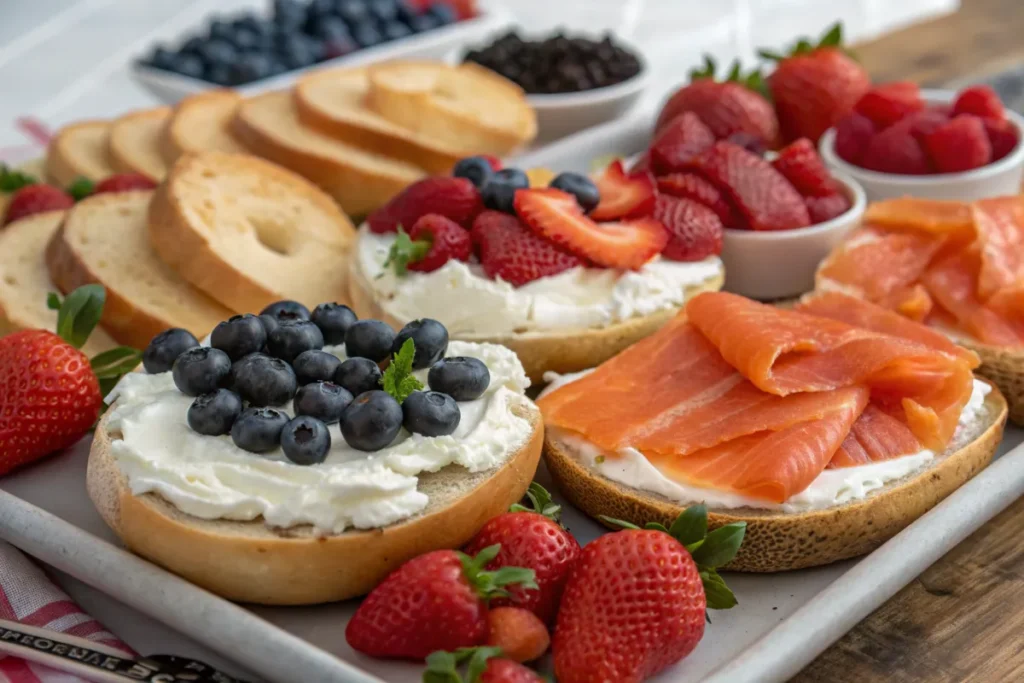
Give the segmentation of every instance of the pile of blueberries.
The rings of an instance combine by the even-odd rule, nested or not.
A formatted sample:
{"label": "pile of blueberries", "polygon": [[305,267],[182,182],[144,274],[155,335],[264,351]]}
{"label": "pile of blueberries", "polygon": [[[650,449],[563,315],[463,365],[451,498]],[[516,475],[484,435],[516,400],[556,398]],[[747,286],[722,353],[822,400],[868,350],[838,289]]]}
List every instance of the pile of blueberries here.
{"label": "pile of blueberries", "polygon": [[141,64],[224,86],[239,86],[349,54],[355,51],[431,30],[457,21],[456,13],[448,3],[435,1],[424,9],[422,3],[413,4],[403,0],[274,0],[271,15],[265,18],[250,12],[231,19],[214,19],[206,31],[185,40],[176,51],[159,45]]}
{"label": "pile of blueberries", "polygon": [[[328,424],[338,423],[345,442],[356,450],[375,451],[390,445],[403,429],[430,437],[454,433],[462,415],[457,402],[476,400],[488,389],[490,370],[478,358],[445,356],[449,340],[447,329],[435,319],[413,320],[397,333],[382,320],[359,320],[349,307],[335,303],[320,304],[312,312],[295,301],[282,301],[270,305],[258,315],[237,315],[216,325],[207,348],[185,329],[171,328],[154,337],[142,356],[144,368],[152,374],[170,371],[178,391],[195,398],[186,415],[189,426],[197,433],[212,436],[229,434],[237,447],[258,454],[281,448],[287,458],[298,465],[323,463],[332,445]],[[413,391],[402,403],[382,389],[382,367],[411,338],[415,347],[412,370],[428,368],[428,391]],[[322,348],[344,343],[348,358],[343,361]],[[293,401],[294,418],[277,408]]]}
{"label": "pile of blueberries", "polygon": [[[495,171],[488,160],[482,156],[475,156],[462,159],[453,167],[453,176],[469,179],[480,192],[482,202],[487,209],[515,214],[514,202],[516,190],[530,188],[529,178],[520,168],[508,167]],[[574,195],[585,213],[590,213],[600,202],[600,192],[593,180],[583,174],[572,172],[562,172],[552,179],[548,186]]]}

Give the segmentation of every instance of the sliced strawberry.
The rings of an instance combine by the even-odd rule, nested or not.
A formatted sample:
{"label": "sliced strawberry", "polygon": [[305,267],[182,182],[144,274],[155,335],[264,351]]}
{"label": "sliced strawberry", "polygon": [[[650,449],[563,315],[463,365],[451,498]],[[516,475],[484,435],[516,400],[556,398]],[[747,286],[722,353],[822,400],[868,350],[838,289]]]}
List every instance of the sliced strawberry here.
{"label": "sliced strawberry", "polygon": [[960,92],[952,106],[952,112],[954,116],[962,114],[970,114],[981,117],[996,120],[1005,120],[1005,110],[999,96],[991,86],[985,85],[976,85],[967,88]]}
{"label": "sliced strawberry", "polygon": [[725,228],[738,228],[742,222],[734,210],[719,190],[707,180],[694,173],[676,173],[663,176],[657,179],[658,189],[660,193],[675,197],[693,200],[713,210],[719,218]]}
{"label": "sliced strawberry", "polygon": [[74,198],[62,189],[46,184],[31,184],[23,187],[15,192],[8,203],[3,222],[3,226],[27,216],[50,211],[69,209],[75,204]]}
{"label": "sliced strawberry", "polygon": [[443,177],[432,177],[417,182],[409,186],[383,206],[370,214],[367,219],[370,231],[381,234],[397,231],[400,225],[409,230],[418,219],[427,214],[437,214],[452,220],[468,229],[472,224],[473,219],[484,209],[478,189],[467,178]]}
{"label": "sliced strawberry", "polygon": [[651,168],[656,176],[687,170],[689,162],[696,156],[710,147],[715,141],[714,135],[695,113],[684,112],[667,124],[656,136],[649,150]]}
{"label": "sliced strawberry", "polygon": [[812,223],[817,224],[830,220],[844,213],[849,209],[851,205],[848,198],[840,192],[838,192],[824,196],[807,197],[805,200]]}
{"label": "sliced strawberry", "polygon": [[992,162],[1006,157],[1017,145],[1019,140],[1017,129],[1009,120],[982,119],[992,150]]}
{"label": "sliced strawberry", "polygon": [[532,233],[515,216],[501,212],[487,210],[478,215],[471,230],[472,241],[477,245],[479,258],[486,275],[491,278],[500,278],[517,287],[540,278],[555,275],[569,269],[586,264],[579,257],[564,251],[547,240]]}
{"label": "sliced strawberry", "polygon": [[787,179],[802,196],[825,196],[835,192],[836,185],[824,163],[814,146],[807,138],[800,138],[783,148],[771,163],[773,167]]}
{"label": "sliced strawberry", "polygon": [[914,112],[924,109],[925,104],[921,97],[917,84],[907,81],[888,83],[874,87],[863,95],[854,107],[855,111],[870,119],[878,129],[883,129],[895,123],[904,117]]}
{"label": "sliced strawberry", "polygon": [[638,269],[662,250],[668,241],[667,231],[660,222],[651,218],[609,223],[596,223],[586,216],[573,196],[559,190],[549,188],[516,191],[515,209],[522,221],[534,232],[573,253],[598,265],[613,268]]}
{"label": "sliced strawberry", "polygon": [[648,152],[643,152],[631,166],[628,171],[631,174],[643,172],[651,172],[650,161],[650,156]]}
{"label": "sliced strawberry", "polygon": [[869,118],[855,112],[851,112],[837,123],[834,144],[836,154],[843,160],[855,165],[859,165],[862,157],[871,139],[875,135],[876,129],[874,124]]}
{"label": "sliced strawberry", "polygon": [[600,193],[600,202],[590,215],[593,220],[613,220],[648,215],[653,209],[656,197],[656,189],[654,181],[648,173],[642,172],[627,175],[621,160],[616,159],[607,166],[602,175],[594,179]]}
{"label": "sliced strawberry", "polygon": [[669,232],[669,240],[662,253],[663,257],[679,261],[697,261],[722,252],[723,226],[716,213],[707,207],[692,200],[660,195],[656,203],[653,217],[662,223]]}

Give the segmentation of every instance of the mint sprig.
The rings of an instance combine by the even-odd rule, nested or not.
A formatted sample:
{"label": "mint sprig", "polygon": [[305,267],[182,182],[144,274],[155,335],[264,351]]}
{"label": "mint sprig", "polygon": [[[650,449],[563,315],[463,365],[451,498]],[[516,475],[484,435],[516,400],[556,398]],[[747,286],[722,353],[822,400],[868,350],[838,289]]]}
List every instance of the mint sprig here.
{"label": "mint sprig", "polygon": [[67,192],[77,202],[91,195],[94,191],[95,187],[95,183],[89,179],[81,176],[73,181],[67,188]]}
{"label": "mint sprig", "polygon": [[527,491],[526,496],[530,504],[529,507],[518,503],[514,504],[509,508],[511,512],[535,512],[556,521],[560,518],[561,506],[554,502],[549,492],[542,486],[536,482],[531,482]]}
{"label": "mint sprig", "polygon": [[423,389],[424,385],[412,374],[415,351],[415,344],[412,338],[408,338],[402,345],[398,353],[394,354],[393,358],[382,376],[380,382],[383,390],[392,396],[400,405],[410,395],[414,392]]}
{"label": "mint sprig", "polygon": [[386,271],[389,267],[393,268],[398,276],[404,276],[407,272],[409,264],[422,260],[432,248],[432,240],[412,240],[401,225],[399,226],[396,240],[392,245],[383,266]]}
{"label": "mint sprig", "polygon": [[31,185],[38,184],[38,179],[31,175],[9,167],[0,163],[0,192],[5,193],[12,193],[24,187]]}

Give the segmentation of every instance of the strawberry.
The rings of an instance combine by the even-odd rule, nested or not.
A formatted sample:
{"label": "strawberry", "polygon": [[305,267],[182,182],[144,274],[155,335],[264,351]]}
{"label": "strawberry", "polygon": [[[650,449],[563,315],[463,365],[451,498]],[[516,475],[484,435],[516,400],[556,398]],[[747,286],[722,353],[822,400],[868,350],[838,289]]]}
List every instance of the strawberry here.
{"label": "strawberry", "polygon": [[515,583],[525,588],[536,588],[532,570],[506,566],[494,572],[484,571],[483,567],[499,553],[501,547],[496,545],[484,549],[474,557],[452,550],[433,551],[410,560],[393,572],[364,599],[346,627],[346,640],[353,649],[373,657],[421,660],[436,650],[453,650],[482,644],[487,639],[487,600],[504,592],[503,588]]}
{"label": "strawberry", "polygon": [[815,46],[806,40],[800,40],[786,56],[769,51],[759,51],[760,56],[777,62],[776,70],[767,78],[785,141],[806,137],[816,144],[822,134],[848,113],[870,86],[870,80],[864,68],[842,51],[842,24],[835,24]]}
{"label": "strawberry", "polygon": [[702,177],[694,173],[677,173],[664,176],[657,179],[658,189],[660,193],[680,198],[690,199],[713,210],[719,218],[724,228],[733,228],[741,224],[734,211],[717,188]]}
{"label": "strawberry", "polygon": [[866,169],[889,173],[912,175],[923,175],[931,172],[930,163],[921,144],[908,128],[897,125],[877,133],[870,141],[860,160],[860,166]]}
{"label": "strawberry", "polygon": [[123,173],[109,176],[95,185],[92,192],[94,194],[99,194],[111,192],[121,192],[135,190],[144,190],[156,188],[157,183],[150,178],[144,175],[135,173]]}
{"label": "strawberry", "polygon": [[540,278],[554,275],[586,263],[580,258],[561,249],[549,241],[536,235],[528,229],[514,216],[501,212],[488,210],[481,213],[474,222],[471,234],[472,241],[476,244],[480,261],[486,275],[490,278],[500,278],[517,287]]}
{"label": "strawberry", "polygon": [[513,660],[505,657],[500,648],[494,647],[461,648],[454,652],[438,651],[426,658],[428,667],[423,676],[423,683],[462,683],[463,679],[458,670],[461,665],[468,663],[466,683],[545,683],[545,679],[532,670]]}
{"label": "strawberry", "polygon": [[493,171],[497,171],[502,169],[503,167],[502,161],[497,157],[493,155],[488,155],[479,155],[486,160],[491,167]]}
{"label": "strawberry", "polygon": [[638,157],[628,170],[628,174],[637,174],[643,172],[651,172],[650,161],[650,155],[646,150]]}
{"label": "strawberry", "polygon": [[668,530],[656,522],[641,529],[628,523],[602,518],[606,522],[626,529],[605,535],[585,546],[568,580],[553,639],[555,676],[560,683],[590,683],[596,681],[639,683],[687,656],[703,637],[707,609],[727,609],[737,602],[715,569],[733,560],[745,534],[745,522],[733,523],[707,533],[707,513],[703,504],[685,510]]}
{"label": "strawberry", "polygon": [[1017,145],[1019,140],[1017,129],[1011,122],[1004,120],[982,119],[992,150],[992,162],[1001,159],[1008,155]]}
{"label": "strawberry", "polygon": [[686,169],[689,161],[715,143],[715,136],[696,114],[689,112],[684,112],[665,125],[657,134],[649,148],[650,164],[655,175],[662,175]]}
{"label": "strawberry", "polygon": [[924,145],[937,171],[941,173],[951,173],[965,171],[984,166],[992,161],[992,148],[983,122],[978,116],[964,114],[956,117],[924,137]]}
{"label": "strawberry", "polygon": [[755,230],[781,230],[805,227],[810,222],[803,199],[790,183],[765,160],[732,143],[720,141],[695,160],[694,164],[699,171],[729,197],[745,219],[747,226]]}
{"label": "strawberry", "polygon": [[949,113],[932,107],[920,111],[909,114],[894,125],[899,129],[908,131],[923,144],[923,138],[939,127],[949,121]]}
{"label": "strawberry", "polygon": [[440,215],[452,220],[468,229],[472,224],[473,220],[483,209],[481,198],[477,189],[469,179],[450,177],[431,177],[414,183],[393,198],[388,203],[371,213],[367,219],[370,231],[380,234],[398,231],[399,225],[408,228],[424,215],[431,213]]}
{"label": "strawberry", "polygon": [[503,549],[488,568],[493,570],[506,565],[525,567],[534,570],[538,591],[529,591],[513,588],[509,599],[493,601],[495,606],[513,604],[530,610],[545,623],[553,622],[567,575],[580,550],[579,542],[558,523],[560,507],[552,502],[550,494],[540,484],[532,483],[526,493],[533,510],[516,504],[510,511],[490,520],[465,547],[467,554],[498,543]]}
{"label": "strawberry", "polygon": [[690,71],[690,82],[674,93],[661,110],[655,128],[655,135],[683,112],[691,112],[701,119],[718,140],[737,133],[745,133],[765,147],[774,148],[778,138],[778,121],[772,105],[760,92],[763,86],[760,73],[756,71],[745,77],[741,75],[739,62],[734,62],[732,69],[724,82],[715,81],[715,65],[711,57],[705,56],[703,69]]}
{"label": "strawberry", "polygon": [[621,160],[617,159],[609,164],[600,176],[594,179],[600,194],[600,202],[590,213],[591,219],[601,221],[649,215],[653,208],[656,196],[655,184],[649,173],[641,172],[627,175]]}
{"label": "strawberry", "polygon": [[736,132],[723,139],[737,145],[759,156],[763,157],[767,150],[765,144],[758,138],[748,133],[742,132]]}
{"label": "strawberry", "polygon": [[807,138],[801,138],[784,147],[770,164],[787,179],[803,197],[832,195],[836,190],[836,184],[813,144]]}
{"label": "strawberry", "polygon": [[417,220],[408,234],[399,226],[398,235],[390,250],[383,267],[393,266],[399,276],[404,275],[407,270],[422,272],[432,272],[442,267],[450,260],[468,261],[472,253],[472,243],[470,233],[456,222],[437,214],[426,214]]}
{"label": "strawberry", "polygon": [[1000,121],[1005,120],[1005,110],[999,96],[991,86],[985,85],[975,85],[962,90],[958,95],[952,106],[952,115],[969,114],[984,118]]}
{"label": "strawberry", "polygon": [[5,225],[30,215],[51,211],[67,209],[74,205],[75,201],[73,197],[59,188],[44,184],[31,184],[23,187],[15,192],[9,201],[3,223]]}
{"label": "strawberry", "polygon": [[79,350],[99,321],[105,300],[105,291],[100,285],[88,285],[73,291],[62,303],[56,294],[51,294],[48,305],[59,310],[56,334],[43,330],[23,330],[0,338],[0,440],[0,475],[70,446],[88,432],[100,413],[103,397],[123,373],[138,365],[142,355],[133,349],[119,348],[99,354],[91,361]]}
{"label": "strawberry", "polygon": [[911,114],[925,109],[925,103],[921,98],[919,88],[915,83],[906,81],[899,81],[876,86],[867,91],[856,103],[854,107],[855,111],[871,120],[877,129],[884,129]]}
{"label": "strawberry", "polygon": [[503,656],[518,662],[526,662],[536,660],[546,652],[550,644],[550,638],[546,625],[531,611],[518,607],[494,607],[488,612],[488,631],[487,645],[501,648]]}
{"label": "strawberry", "polygon": [[723,236],[723,226],[717,214],[709,208],[692,200],[659,195],[653,216],[665,226],[670,235],[668,243],[662,253],[665,258],[680,261],[697,261],[721,253]]}
{"label": "strawberry", "polygon": [[851,206],[849,199],[842,192],[836,192],[830,195],[806,197],[805,200],[812,224],[818,224],[832,219],[846,212]]}
{"label": "strawberry", "polygon": [[658,221],[648,218],[608,223],[596,223],[586,216],[573,195],[552,188],[518,190],[515,197],[515,209],[520,218],[533,232],[567,250],[600,266],[625,269],[639,269],[663,249],[668,239],[665,229]]}
{"label": "strawberry", "polygon": [[840,120],[836,125],[834,144],[836,154],[845,161],[858,166],[862,157],[876,130],[871,120],[864,116],[855,112],[851,112]]}

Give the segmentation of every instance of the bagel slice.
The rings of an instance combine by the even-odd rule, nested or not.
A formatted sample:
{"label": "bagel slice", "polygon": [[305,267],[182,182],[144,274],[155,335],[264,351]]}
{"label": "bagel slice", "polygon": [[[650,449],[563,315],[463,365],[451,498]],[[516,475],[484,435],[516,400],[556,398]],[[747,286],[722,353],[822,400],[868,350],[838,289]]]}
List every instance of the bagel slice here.
{"label": "bagel slice", "polygon": [[115,172],[108,159],[108,141],[111,124],[105,121],[85,121],[68,125],[60,129],[49,144],[46,157],[46,174],[51,182],[62,187],[67,187],[80,177],[95,181],[102,180]]}
{"label": "bagel slice", "polygon": [[277,300],[291,299],[310,304],[345,299],[347,248],[356,233],[349,220],[326,194],[298,175],[257,157],[213,152],[182,157],[156,192],[149,210],[149,236],[156,253],[182,277],[232,310],[254,312]]}
{"label": "bagel slice", "polygon": [[231,121],[242,96],[233,91],[217,89],[198,93],[182,99],[175,107],[161,134],[161,150],[165,164],[172,165],[182,154],[215,151],[231,153],[245,153],[246,149],[230,132]]}
{"label": "bagel slice", "polygon": [[112,123],[108,141],[108,148],[110,163],[117,172],[140,174],[159,182],[167,172],[167,166],[161,151],[163,130],[171,115],[171,110],[167,106],[132,112],[121,117]]}
{"label": "bagel slice", "polygon": [[981,360],[981,366],[976,370],[979,374],[992,381],[999,389],[1007,400],[1009,420],[1019,426],[1024,426],[1024,348],[991,346],[957,338],[957,343],[975,352]]}

